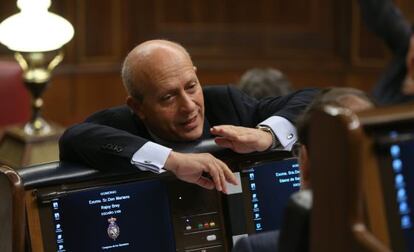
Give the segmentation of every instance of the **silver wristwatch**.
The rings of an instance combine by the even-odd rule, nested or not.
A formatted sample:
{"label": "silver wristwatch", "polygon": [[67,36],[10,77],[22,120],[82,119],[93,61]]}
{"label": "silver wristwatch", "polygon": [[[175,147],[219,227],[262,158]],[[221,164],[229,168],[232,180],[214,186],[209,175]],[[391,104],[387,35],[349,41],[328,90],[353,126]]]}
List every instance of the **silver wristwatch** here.
{"label": "silver wristwatch", "polygon": [[276,138],[276,137],[273,131],[269,126],[263,125],[259,125],[255,127],[257,128],[255,129],[258,129],[271,134],[272,138],[272,145],[267,149],[270,150],[275,149],[277,147],[278,141]]}

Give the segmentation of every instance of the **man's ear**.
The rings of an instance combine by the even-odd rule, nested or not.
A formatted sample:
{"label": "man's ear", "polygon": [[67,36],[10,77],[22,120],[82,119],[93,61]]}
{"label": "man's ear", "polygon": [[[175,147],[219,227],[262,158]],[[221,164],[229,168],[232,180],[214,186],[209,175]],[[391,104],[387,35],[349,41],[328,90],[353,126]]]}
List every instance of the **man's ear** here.
{"label": "man's ear", "polygon": [[194,71],[197,72],[197,67],[195,66],[193,66]]}
{"label": "man's ear", "polygon": [[311,182],[310,173],[309,161],[309,157],[307,149],[305,145],[301,145],[299,155],[299,162],[301,181],[301,188],[304,189],[309,189],[310,187]]}
{"label": "man's ear", "polygon": [[131,110],[142,120],[146,119],[145,118],[145,114],[143,112],[142,106],[142,102],[140,101],[139,101],[131,96],[128,96],[126,99],[126,103]]}

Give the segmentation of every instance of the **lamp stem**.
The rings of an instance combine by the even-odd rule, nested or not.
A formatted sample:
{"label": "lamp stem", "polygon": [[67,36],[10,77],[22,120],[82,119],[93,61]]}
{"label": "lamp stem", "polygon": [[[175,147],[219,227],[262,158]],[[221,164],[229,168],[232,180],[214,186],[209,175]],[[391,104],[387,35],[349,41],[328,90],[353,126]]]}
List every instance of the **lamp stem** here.
{"label": "lamp stem", "polygon": [[43,100],[41,97],[43,93],[48,86],[52,70],[63,60],[63,53],[59,49],[54,51],[42,52],[16,52],[15,57],[23,71],[23,77],[26,87],[30,91],[32,98],[32,115],[31,119],[24,127],[24,132],[29,135],[43,136],[51,133],[51,128],[47,122],[41,117],[41,109],[43,105]]}
{"label": "lamp stem", "polygon": [[25,83],[27,88],[30,92],[32,97],[31,108],[32,106],[32,115],[30,121],[25,124],[24,130],[26,134],[33,135],[44,135],[50,133],[50,127],[48,123],[41,117],[41,109],[43,106],[43,100],[41,96],[48,85],[48,81],[45,83],[35,83],[26,81]]}

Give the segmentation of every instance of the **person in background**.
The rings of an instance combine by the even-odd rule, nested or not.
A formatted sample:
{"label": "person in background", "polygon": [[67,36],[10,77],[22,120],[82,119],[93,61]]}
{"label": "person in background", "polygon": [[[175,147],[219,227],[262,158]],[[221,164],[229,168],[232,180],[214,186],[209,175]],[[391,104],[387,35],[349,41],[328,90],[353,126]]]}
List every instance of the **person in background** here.
{"label": "person in background", "polygon": [[289,81],[284,74],[280,71],[276,69],[270,68],[253,68],[245,72],[240,79],[238,86],[242,91],[251,96],[257,99],[265,98],[271,96],[282,96],[287,95],[293,92],[293,89]]}
{"label": "person in background", "polygon": [[380,78],[373,91],[373,97],[379,105],[388,105],[407,102],[414,101],[414,38],[410,23],[404,17],[392,0],[359,0],[362,16],[368,28],[378,36],[383,39],[386,44],[393,54],[393,59],[385,71]]}
{"label": "person in background", "polygon": [[[298,158],[300,171],[301,190],[311,189],[311,169],[308,154],[310,150],[308,147],[308,131],[312,112],[326,105],[333,105],[346,108],[355,112],[370,109],[374,107],[374,103],[364,92],[357,89],[351,88],[334,87],[321,90],[319,93],[305,111],[297,120],[298,141],[293,150]],[[244,237],[238,240],[233,248],[232,252],[277,252],[279,245],[279,230],[269,231]]]}
{"label": "person in background", "polygon": [[312,112],[327,105],[332,105],[348,109],[355,113],[365,110],[371,109],[375,107],[374,101],[362,91],[354,88],[340,87],[336,87],[332,88],[328,88],[324,89],[316,96],[314,101],[309,106],[303,114],[299,118],[296,125],[298,133],[298,142],[295,147],[299,162],[301,180],[301,189],[311,189],[311,174],[309,164],[308,152],[311,151],[308,147],[309,142],[308,139],[308,131]]}

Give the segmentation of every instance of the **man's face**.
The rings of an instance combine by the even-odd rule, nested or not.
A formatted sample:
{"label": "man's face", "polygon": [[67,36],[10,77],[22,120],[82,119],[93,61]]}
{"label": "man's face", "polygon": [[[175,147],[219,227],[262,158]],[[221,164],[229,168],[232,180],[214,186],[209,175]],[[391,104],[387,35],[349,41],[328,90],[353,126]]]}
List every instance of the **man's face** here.
{"label": "man's face", "polygon": [[172,55],[163,56],[155,65],[150,68],[150,72],[149,81],[142,87],[143,98],[135,112],[144,122],[149,130],[157,136],[165,140],[174,141],[190,141],[195,140],[201,136],[203,131],[204,117],[204,100],[201,86],[196,75],[196,71],[191,61],[187,56],[181,55],[176,56]]}

